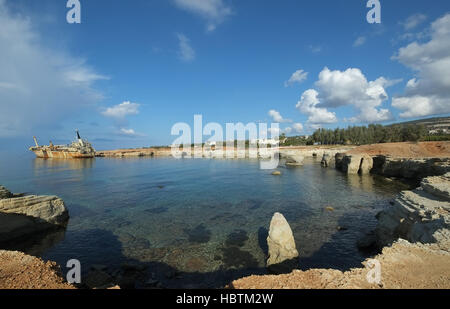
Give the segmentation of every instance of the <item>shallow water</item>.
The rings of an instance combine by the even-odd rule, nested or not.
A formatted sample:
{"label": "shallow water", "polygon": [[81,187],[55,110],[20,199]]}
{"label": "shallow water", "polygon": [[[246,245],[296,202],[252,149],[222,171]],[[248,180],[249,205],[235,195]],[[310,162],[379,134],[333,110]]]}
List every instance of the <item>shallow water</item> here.
{"label": "shallow water", "polygon": [[[299,269],[319,267],[346,269],[359,266],[365,256],[357,250],[356,240],[375,227],[375,214],[389,203],[405,185],[395,182],[389,182],[380,177],[364,176],[347,176],[331,168],[322,168],[318,161],[313,160],[298,168],[279,168],[283,176],[272,176],[270,171],[260,170],[258,161],[244,160],[173,159],[169,158],[151,159],[147,158],[123,159],[98,158],[90,160],[48,160],[20,157],[0,165],[0,182],[14,192],[57,195],[65,201],[71,217],[67,230],[39,235],[39,239],[17,244],[16,248],[55,261],[64,266],[69,259],[80,259],[84,275],[93,264],[105,265],[113,275],[126,263],[144,265],[137,286],[152,275],[167,287],[221,287],[233,279],[244,275],[265,272],[266,244],[267,230],[274,211],[283,213],[291,226],[300,255]],[[335,211],[326,211],[325,207],[333,207]]]}

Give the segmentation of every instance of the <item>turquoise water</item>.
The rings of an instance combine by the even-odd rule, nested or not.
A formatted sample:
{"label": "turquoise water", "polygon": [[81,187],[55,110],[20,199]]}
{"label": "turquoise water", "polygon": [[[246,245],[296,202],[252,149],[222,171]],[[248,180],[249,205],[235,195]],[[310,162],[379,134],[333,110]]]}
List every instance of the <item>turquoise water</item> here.
{"label": "turquoise water", "polygon": [[[355,241],[376,226],[375,214],[389,203],[398,192],[406,187],[401,184],[370,176],[347,176],[331,168],[322,168],[318,162],[312,159],[300,168],[279,168],[283,176],[272,176],[271,171],[260,170],[258,161],[244,160],[225,160],[156,158],[117,159],[99,158],[88,160],[44,160],[27,157],[3,160],[0,166],[0,182],[14,192],[57,195],[64,200],[71,217],[66,230],[40,235],[37,240],[16,244],[17,248],[56,262],[64,266],[69,259],[80,259],[84,275],[95,264],[106,265],[110,274],[118,274],[126,262],[142,266],[136,281],[137,288],[153,275],[165,287],[221,287],[233,279],[245,275],[265,272],[267,230],[274,211],[283,213],[291,226],[300,255],[299,269],[318,267],[346,269],[358,266],[366,256],[357,249]],[[335,211],[326,211],[325,207],[333,207]]]}

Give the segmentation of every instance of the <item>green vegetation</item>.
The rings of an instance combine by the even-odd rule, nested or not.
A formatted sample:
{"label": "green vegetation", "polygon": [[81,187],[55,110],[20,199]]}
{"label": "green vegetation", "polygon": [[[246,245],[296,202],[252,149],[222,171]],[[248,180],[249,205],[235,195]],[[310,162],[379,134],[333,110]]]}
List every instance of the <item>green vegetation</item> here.
{"label": "green vegetation", "polygon": [[289,137],[281,136],[279,140],[284,141],[281,146],[294,146],[320,144],[323,145],[336,145],[340,144],[353,145],[358,145],[397,142],[405,142],[410,141],[414,142],[423,141],[446,141],[450,140],[450,134],[447,134],[442,131],[431,135],[428,128],[422,124],[399,124],[384,126],[379,124],[375,125],[372,124],[368,126],[351,126],[345,129],[337,128],[333,130],[329,129],[318,129],[310,137]]}

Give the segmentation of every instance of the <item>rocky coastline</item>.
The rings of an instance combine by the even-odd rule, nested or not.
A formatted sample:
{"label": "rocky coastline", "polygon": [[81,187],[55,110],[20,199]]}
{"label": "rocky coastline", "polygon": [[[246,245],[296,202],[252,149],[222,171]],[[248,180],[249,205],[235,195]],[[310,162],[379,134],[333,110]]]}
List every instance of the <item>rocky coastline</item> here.
{"label": "rocky coastline", "polygon": [[[360,268],[355,268],[344,272],[332,269],[312,269],[305,271],[297,270],[287,273],[275,275],[251,276],[233,281],[228,287],[238,289],[377,289],[381,288],[394,289],[450,289],[450,173],[440,176],[431,176],[423,179],[419,188],[409,191],[402,191],[391,206],[377,215],[378,223],[376,229],[359,242],[361,249],[377,247],[381,252],[370,259],[365,260]],[[280,262],[296,256],[283,254],[287,250],[278,244],[288,246],[293,240],[287,232],[277,240],[277,246],[272,246],[272,250],[277,257],[285,257]],[[380,272],[379,280],[372,280],[373,272],[377,262]],[[279,228],[283,232],[288,226],[287,222]],[[273,267],[270,257],[266,266]],[[271,244],[268,239],[269,249]]]}
{"label": "rocky coastline", "polygon": [[[312,269],[307,271],[295,270],[288,274],[252,276],[233,281],[228,287],[239,289],[282,289],[286,288],[297,289],[323,288],[327,289],[370,288],[450,288],[450,153],[448,153],[448,143],[444,143],[446,152],[435,157],[429,157],[417,155],[409,157],[397,157],[381,154],[369,154],[356,148],[348,153],[324,153],[321,162],[322,167],[336,166],[335,168],[347,174],[358,174],[362,176],[369,174],[375,174],[391,178],[413,179],[420,183],[419,187],[413,190],[404,191],[383,211],[377,214],[378,223],[376,229],[358,241],[358,247],[362,250],[379,250],[379,254],[363,262],[361,267],[344,272],[331,269]],[[381,281],[374,283],[367,278],[372,269],[374,259],[379,263],[382,274]]]}
{"label": "rocky coastline", "polygon": [[[316,147],[307,149],[280,149],[280,157],[288,165],[301,166],[305,157],[317,157],[323,167],[333,167],[347,174],[376,174],[388,177],[414,179],[420,182],[420,186],[414,190],[404,191],[383,211],[377,215],[378,223],[376,229],[358,242],[358,246],[363,250],[377,248],[380,253],[362,263],[364,267],[349,270],[345,272],[329,269],[292,270],[298,261],[298,252],[288,223],[282,214],[275,214],[271,222],[269,234],[267,240],[269,251],[267,266],[272,273],[283,273],[277,275],[251,276],[230,282],[229,288],[422,288],[450,288],[450,156],[445,153],[436,157],[395,157],[382,154],[358,153],[356,148],[326,147]],[[64,228],[68,222],[69,216],[63,201],[55,196],[43,196],[14,194],[0,185],[0,244],[16,241],[32,235],[53,229]],[[37,258],[13,251],[0,251],[0,288],[74,288],[64,282],[56,264],[51,262],[45,263]],[[377,283],[369,282],[366,277],[371,270],[373,258],[380,262],[383,272],[382,281]],[[121,153],[102,154],[106,157],[167,156],[167,149],[158,153],[149,151],[142,155],[136,155],[136,151]],[[19,270],[29,268],[29,274],[39,273],[45,280],[36,281]]]}

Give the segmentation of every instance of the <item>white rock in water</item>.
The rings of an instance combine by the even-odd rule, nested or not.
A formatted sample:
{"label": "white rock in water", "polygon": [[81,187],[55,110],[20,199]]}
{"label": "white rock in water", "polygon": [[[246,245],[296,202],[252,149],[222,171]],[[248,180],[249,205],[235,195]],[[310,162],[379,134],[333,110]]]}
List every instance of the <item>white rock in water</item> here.
{"label": "white rock in water", "polygon": [[278,271],[291,270],[297,265],[296,260],[299,255],[295,243],[292,231],[288,223],[282,214],[278,213],[275,213],[271,220],[269,234],[267,240],[269,253],[269,257],[267,261],[267,267],[278,272]]}

